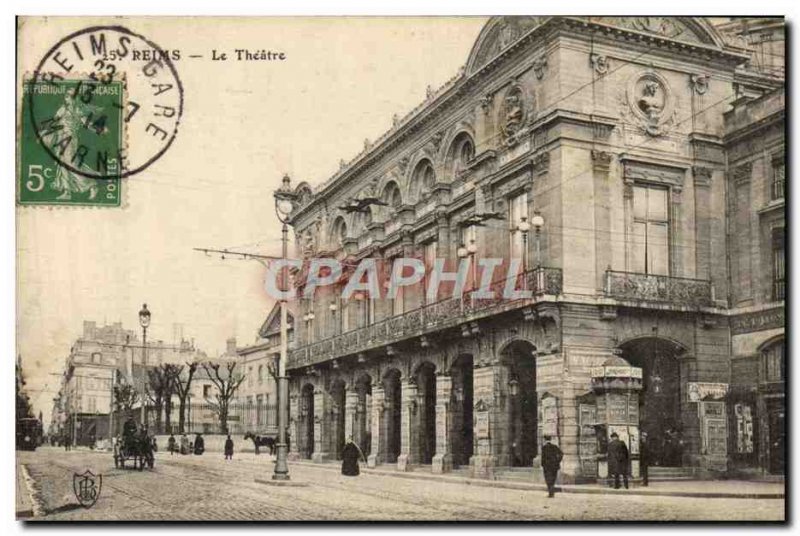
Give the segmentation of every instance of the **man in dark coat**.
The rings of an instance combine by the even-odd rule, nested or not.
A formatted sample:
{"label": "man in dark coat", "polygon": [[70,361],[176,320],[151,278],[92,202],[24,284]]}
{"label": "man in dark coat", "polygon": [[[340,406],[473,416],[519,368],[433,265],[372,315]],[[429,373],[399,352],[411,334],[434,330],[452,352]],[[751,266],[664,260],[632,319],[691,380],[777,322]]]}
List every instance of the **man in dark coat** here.
{"label": "man in dark coat", "polygon": [[171,455],[173,455],[176,449],[176,440],[174,436],[174,434],[171,434],[168,440],[168,449]]}
{"label": "man in dark coat", "polygon": [[353,441],[351,437],[345,445],[342,452],[342,467],[341,471],[344,476],[358,476],[360,473],[359,462],[359,458],[366,460],[360,448]]}
{"label": "man in dark coat", "polygon": [[554,497],[556,480],[563,454],[559,447],[552,443],[552,437],[548,435],[544,436],[545,443],[542,448],[541,457],[541,463],[548,491],[548,498]]}
{"label": "man in dark coat", "polygon": [[649,485],[648,466],[649,462],[648,455],[647,433],[642,430],[640,437],[639,448],[640,470],[640,474],[642,478],[642,485],[646,487]]}
{"label": "man in dark coat", "polygon": [[619,490],[620,484],[620,476],[622,476],[625,488],[628,489],[628,473],[629,453],[626,444],[620,440],[617,433],[611,433],[611,440],[608,445],[608,467],[609,475],[613,476],[614,480],[614,488]]}
{"label": "man in dark coat", "polygon": [[193,451],[195,455],[202,455],[204,451],[204,440],[201,434],[197,432],[196,437],[194,442]]}
{"label": "man in dark coat", "polygon": [[232,459],[234,448],[234,444],[229,433],[225,442],[224,449],[224,456],[226,460]]}

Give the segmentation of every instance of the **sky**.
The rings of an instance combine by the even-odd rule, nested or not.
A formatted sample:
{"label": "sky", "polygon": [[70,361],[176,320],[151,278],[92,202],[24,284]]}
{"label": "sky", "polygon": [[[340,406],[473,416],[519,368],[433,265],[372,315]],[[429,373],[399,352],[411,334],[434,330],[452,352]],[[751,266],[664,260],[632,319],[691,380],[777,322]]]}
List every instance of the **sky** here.
{"label": "sky", "polygon": [[[277,255],[280,251],[280,233],[272,196],[284,173],[316,186],[337,171],[340,159],[349,160],[362,150],[365,137],[374,140],[391,127],[393,113],[403,116],[424,100],[427,85],[438,87],[459,72],[486,18],[212,18],[54,18],[25,20],[19,32],[19,73],[31,72],[46,51],[64,35],[94,24],[121,24],[145,36],[164,49],[181,49],[182,59],[174,63],[184,87],[185,109],[176,140],[164,155],[144,171],[124,180],[123,207],[110,209],[17,207],[17,346],[36,413],[41,409],[47,423],[65,360],[86,319],[102,323],[122,322],[124,327],[138,330],[138,312],[145,301],[153,315],[148,337],[172,342],[174,324],[182,324],[183,334],[211,356],[224,352],[226,338],[236,336],[239,347],[253,341],[272,304],[263,290],[264,267],[255,262],[220,258],[193,251],[194,246]],[[212,48],[235,56],[234,49],[283,51],[285,62],[211,61]],[[189,54],[204,55],[201,59],[188,59]]]}

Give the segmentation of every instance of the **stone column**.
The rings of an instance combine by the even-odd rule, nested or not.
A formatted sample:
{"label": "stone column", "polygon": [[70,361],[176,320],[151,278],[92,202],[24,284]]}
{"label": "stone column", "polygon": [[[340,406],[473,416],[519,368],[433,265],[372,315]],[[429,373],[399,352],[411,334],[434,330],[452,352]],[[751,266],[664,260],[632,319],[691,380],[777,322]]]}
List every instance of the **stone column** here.
{"label": "stone column", "polygon": [[403,471],[409,470],[409,466],[418,462],[418,438],[419,434],[418,425],[418,413],[420,410],[418,402],[418,388],[415,382],[412,380],[404,378],[401,384],[401,396],[402,400],[401,413],[401,452],[398,458],[397,463],[398,470]]}
{"label": "stone column", "polygon": [[436,380],[436,398],[437,402],[436,407],[436,421],[435,425],[436,433],[436,452],[432,461],[432,473],[442,473],[452,471],[453,465],[452,449],[450,429],[451,425],[451,414],[450,401],[452,389],[452,377],[447,375],[437,375]]}
{"label": "stone column", "polygon": [[330,436],[331,423],[328,411],[328,397],[324,391],[317,389],[314,393],[314,451],[312,455],[312,461],[317,462],[322,462],[327,460],[331,457],[328,449],[331,443]]}
{"label": "stone column", "polygon": [[[471,472],[474,477],[493,479],[499,459],[499,455],[507,442],[504,435],[508,429],[508,417],[505,413],[505,395],[498,392],[502,375],[502,367],[496,363],[492,363],[474,367],[473,379],[474,407],[473,411],[474,427],[474,444],[473,455],[470,459]],[[503,408],[499,407],[502,400]]]}
{"label": "stone column", "polygon": [[356,444],[360,444],[361,439],[360,434],[360,430],[361,428],[358,421],[358,414],[357,410],[359,401],[359,396],[357,391],[348,389],[345,399],[345,441],[352,437]]}
{"label": "stone column", "polygon": [[374,384],[372,391],[372,427],[371,450],[367,460],[368,467],[374,467],[384,461],[382,450],[385,448],[384,433],[385,423],[384,396],[384,391],[380,384]]}
{"label": "stone column", "polygon": [[288,440],[289,444],[289,448],[288,459],[292,461],[299,460],[301,457],[299,449],[299,443],[301,435],[301,423],[299,397],[297,394],[293,394],[290,398],[289,407],[290,416],[289,423],[289,436]]}

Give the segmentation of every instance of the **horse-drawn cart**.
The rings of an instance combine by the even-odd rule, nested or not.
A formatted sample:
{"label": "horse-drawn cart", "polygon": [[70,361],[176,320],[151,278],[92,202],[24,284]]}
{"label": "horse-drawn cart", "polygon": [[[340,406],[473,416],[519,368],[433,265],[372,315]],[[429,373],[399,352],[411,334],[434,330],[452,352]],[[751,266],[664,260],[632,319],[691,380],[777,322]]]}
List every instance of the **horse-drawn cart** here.
{"label": "horse-drawn cart", "polygon": [[143,470],[146,464],[152,470],[155,461],[151,439],[146,434],[126,433],[124,431],[122,437],[115,442],[113,451],[115,468],[126,469],[126,462],[132,462],[131,468],[136,469]]}

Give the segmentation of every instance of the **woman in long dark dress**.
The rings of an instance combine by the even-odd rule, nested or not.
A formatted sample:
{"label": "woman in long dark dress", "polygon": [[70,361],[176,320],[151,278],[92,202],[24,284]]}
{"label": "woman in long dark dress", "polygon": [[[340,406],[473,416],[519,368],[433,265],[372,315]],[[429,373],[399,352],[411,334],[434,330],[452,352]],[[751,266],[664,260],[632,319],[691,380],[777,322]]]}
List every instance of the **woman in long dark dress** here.
{"label": "woman in long dark dress", "polygon": [[360,448],[353,441],[351,437],[345,445],[342,452],[342,467],[341,471],[344,476],[357,476],[360,474],[359,459],[364,459],[365,462],[364,456]]}

